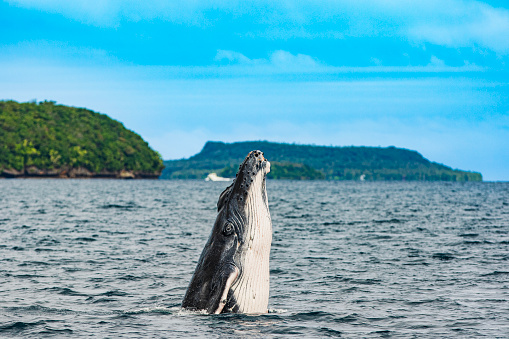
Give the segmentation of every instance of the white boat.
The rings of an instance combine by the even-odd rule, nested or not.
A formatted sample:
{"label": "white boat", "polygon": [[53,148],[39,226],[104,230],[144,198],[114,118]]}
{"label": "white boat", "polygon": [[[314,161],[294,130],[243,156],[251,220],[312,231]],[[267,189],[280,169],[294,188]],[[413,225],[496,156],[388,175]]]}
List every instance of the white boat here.
{"label": "white boat", "polygon": [[215,173],[211,173],[206,177],[205,181],[230,181],[233,179],[229,178],[220,177]]}

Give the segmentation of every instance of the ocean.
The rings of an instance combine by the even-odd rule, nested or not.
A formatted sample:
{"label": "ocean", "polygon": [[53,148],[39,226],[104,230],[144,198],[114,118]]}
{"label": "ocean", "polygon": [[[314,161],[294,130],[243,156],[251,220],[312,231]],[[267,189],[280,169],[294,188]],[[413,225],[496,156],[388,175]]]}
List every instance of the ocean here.
{"label": "ocean", "polygon": [[273,224],[269,313],[261,315],[209,315],[182,310],[179,306],[215,219],[217,198],[228,182],[137,180],[133,181],[99,180],[0,179],[0,337],[45,338],[167,338],[178,337],[287,338],[332,337],[355,338],[509,338],[509,183],[268,181],[267,188]]}

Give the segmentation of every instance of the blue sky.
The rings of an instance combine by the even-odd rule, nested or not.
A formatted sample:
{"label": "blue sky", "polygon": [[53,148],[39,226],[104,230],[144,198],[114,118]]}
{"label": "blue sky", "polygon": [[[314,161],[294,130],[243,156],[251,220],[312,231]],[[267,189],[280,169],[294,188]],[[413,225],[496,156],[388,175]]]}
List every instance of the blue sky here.
{"label": "blue sky", "polygon": [[233,141],[262,140],[307,144],[347,146],[351,145],[394,146],[417,150],[427,158],[457,168],[482,172],[486,180],[509,180],[509,5],[508,1],[438,0],[335,1],[331,0],[270,1],[186,0],[163,1],[95,0],[9,0],[0,2],[0,99],[29,100],[53,100],[63,104],[88,108],[111,116],[138,133],[167,159],[188,157],[198,152],[207,140]]}

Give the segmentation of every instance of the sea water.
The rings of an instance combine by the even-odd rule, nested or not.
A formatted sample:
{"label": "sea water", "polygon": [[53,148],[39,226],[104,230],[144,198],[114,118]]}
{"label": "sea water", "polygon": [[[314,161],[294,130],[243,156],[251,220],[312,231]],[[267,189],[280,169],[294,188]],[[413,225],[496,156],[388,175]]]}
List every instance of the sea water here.
{"label": "sea water", "polygon": [[338,182],[318,181],[268,181],[267,188],[274,232],[270,262],[271,268],[270,312],[262,315],[209,315],[181,310],[179,306],[215,219],[217,198],[228,183],[193,181],[39,180],[0,180],[0,337],[107,337],[111,338],[226,337],[343,337],[347,338],[414,337],[509,338],[509,183]]}

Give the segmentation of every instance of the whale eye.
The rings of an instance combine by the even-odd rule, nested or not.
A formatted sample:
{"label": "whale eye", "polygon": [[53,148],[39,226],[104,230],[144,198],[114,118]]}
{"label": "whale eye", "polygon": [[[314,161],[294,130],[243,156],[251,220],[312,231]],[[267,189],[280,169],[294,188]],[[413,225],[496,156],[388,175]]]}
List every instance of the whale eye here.
{"label": "whale eye", "polygon": [[229,236],[233,234],[234,232],[234,227],[232,223],[230,222],[228,222],[224,225],[222,233],[226,236]]}

